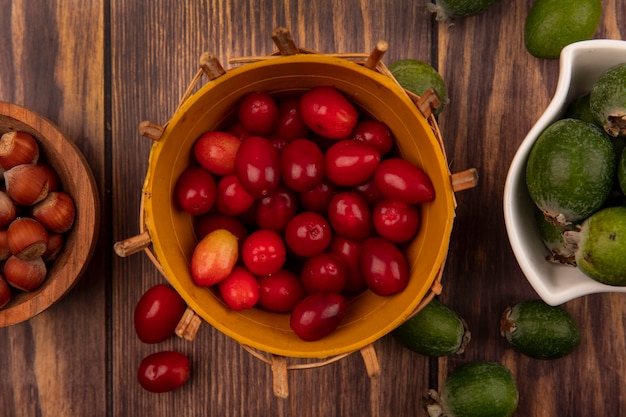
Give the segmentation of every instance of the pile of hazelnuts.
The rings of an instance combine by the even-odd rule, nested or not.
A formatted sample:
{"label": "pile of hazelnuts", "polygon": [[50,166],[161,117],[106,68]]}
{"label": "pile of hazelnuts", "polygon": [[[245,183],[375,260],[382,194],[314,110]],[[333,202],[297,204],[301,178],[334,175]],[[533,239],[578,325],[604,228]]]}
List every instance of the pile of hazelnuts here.
{"label": "pile of hazelnuts", "polygon": [[4,181],[0,190],[0,263],[2,270],[0,277],[0,308],[8,304],[17,291],[32,292],[40,288],[46,279],[50,263],[56,259],[65,243],[65,235],[74,223],[76,210],[75,203],[71,196],[62,190],[58,173],[41,157],[38,141],[30,134],[23,131],[9,131],[0,136],[0,169]]}

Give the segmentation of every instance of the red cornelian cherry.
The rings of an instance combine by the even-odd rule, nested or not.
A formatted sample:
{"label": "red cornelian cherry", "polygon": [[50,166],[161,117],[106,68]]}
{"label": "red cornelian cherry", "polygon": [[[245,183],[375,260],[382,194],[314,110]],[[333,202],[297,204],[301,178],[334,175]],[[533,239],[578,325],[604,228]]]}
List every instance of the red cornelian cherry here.
{"label": "red cornelian cherry", "polygon": [[284,241],[281,235],[274,231],[266,229],[260,229],[253,232],[247,237],[243,243],[241,254],[241,259],[246,268],[252,273],[258,276],[269,275],[278,271],[282,268],[286,260],[286,249]]}
{"label": "red cornelian cherry", "polygon": [[310,257],[322,253],[329,245],[332,237],[332,233],[330,225],[322,215],[312,212],[302,212],[293,217],[287,225],[285,232],[285,240],[290,250],[299,257]]}
{"label": "red cornelian cherry", "polygon": [[279,121],[279,112],[278,107],[271,95],[263,92],[255,92],[247,95],[243,100],[238,109],[238,118],[245,129],[255,135],[267,135],[277,128]]}
{"label": "red cornelian cherry", "polygon": [[305,294],[300,278],[292,272],[282,268],[280,271],[270,275],[259,277],[258,280],[260,287],[258,305],[267,310],[282,313],[291,312],[300,301],[304,298]]}

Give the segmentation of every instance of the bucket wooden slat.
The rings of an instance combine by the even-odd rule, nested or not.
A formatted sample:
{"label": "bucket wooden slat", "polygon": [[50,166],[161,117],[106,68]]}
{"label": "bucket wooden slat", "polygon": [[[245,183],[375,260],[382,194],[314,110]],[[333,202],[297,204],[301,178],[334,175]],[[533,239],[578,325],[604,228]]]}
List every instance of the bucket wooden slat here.
{"label": "bucket wooden slat", "polygon": [[378,41],[374,48],[368,57],[363,65],[367,68],[374,70],[376,69],[388,48],[388,43],[382,40]]}
{"label": "bucket wooden slat", "polygon": [[279,27],[272,33],[272,38],[278,49],[281,55],[285,56],[290,55],[294,55],[300,52],[295,43],[293,38],[289,30],[283,27]]}
{"label": "bucket wooden slat", "polygon": [[150,139],[154,141],[158,141],[162,135],[164,130],[164,126],[158,124],[150,121],[142,121],[139,126],[139,132],[142,136]]}

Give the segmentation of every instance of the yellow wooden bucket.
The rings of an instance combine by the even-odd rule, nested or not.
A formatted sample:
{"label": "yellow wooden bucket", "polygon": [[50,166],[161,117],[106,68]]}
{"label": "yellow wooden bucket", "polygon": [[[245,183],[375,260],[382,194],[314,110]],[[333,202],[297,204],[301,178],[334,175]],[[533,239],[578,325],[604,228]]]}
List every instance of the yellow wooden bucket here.
{"label": "yellow wooden bucket", "polygon": [[[352,59],[299,49],[288,55],[276,55],[247,60],[246,64],[224,72],[218,62],[204,60],[203,66],[210,80],[189,94],[165,126],[143,125],[144,134],[155,139],[149,158],[149,165],[142,192],[142,233],[128,241],[118,242],[118,255],[134,246],[145,246],[146,251],[167,280],[180,294],[195,313],[205,321],[241,344],[273,355],[296,358],[326,358],[361,350],[397,327],[440,290],[441,275],[448,250],[456,209],[455,190],[473,187],[475,171],[470,172],[468,185],[456,185],[455,176],[450,173],[442,141],[434,116],[420,111],[418,97],[408,94],[373,55]],[[403,292],[389,297],[378,296],[370,291],[365,291],[348,302],[346,317],[336,331],[319,341],[303,341],[289,328],[289,315],[274,313],[255,308],[243,311],[233,311],[224,304],[216,292],[194,285],[189,269],[190,258],[197,241],[194,233],[192,217],[178,210],[172,202],[175,185],[179,176],[192,162],[192,148],[196,139],[204,132],[226,127],[234,121],[238,105],[244,96],[251,92],[262,91],[278,96],[296,91],[303,91],[316,86],[333,86],[342,92],[362,110],[384,123],[391,129],[403,158],[421,167],[431,178],[436,194],[434,201],[421,204],[421,223],[419,232],[407,249],[410,272],[409,284]],[[467,174],[456,176],[462,182],[467,181]]]}

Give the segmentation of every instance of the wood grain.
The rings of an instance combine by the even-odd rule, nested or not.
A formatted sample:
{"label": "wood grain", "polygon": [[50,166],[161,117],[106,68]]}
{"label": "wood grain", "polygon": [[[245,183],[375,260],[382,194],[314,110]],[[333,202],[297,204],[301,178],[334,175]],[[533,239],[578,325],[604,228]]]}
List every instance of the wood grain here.
{"label": "wood grain", "polygon": [[[103,212],[99,248],[85,277],[63,300],[31,321],[0,330],[0,416],[117,416],[150,414],[161,416],[425,416],[422,397],[456,367],[472,360],[495,360],[510,367],[520,389],[520,406],[514,416],[626,415],[626,364],[624,360],[626,311],[623,294],[599,294],[572,301],[563,306],[577,319],[584,337],[577,352],[556,361],[534,361],[512,350],[498,332],[498,321],[505,306],[536,296],[515,262],[504,228],[501,200],[507,168],[520,142],[551,99],[558,79],[558,61],[533,59],[523,47],[523,22],[532,2],[502,1],[479,16],[456,21],[454,26],[437,25],[424,10],[425,1],[347,0],[228,0],[130,2],[98,0],[0,0],[0,100],[17,103],[47,116],[73,138],[90,163],[100,189]],[[439,70],[449,88],[450,104],[438,118],[452,172],[477,167],[480,177],[478,187],[457,193],[458,207],[443,283],[442,300],[458,311],[468,322],[474,336],[464,355],[436,360],[408,352],[389,335],[373,343],[382,369],[380,375],[370,379],[359,353],[323,367],[288,372],[289,397],[281,400],[272,394],[272,369],[230,339],[204,323],[192,343],[176,337],[156,345],[141,344],[134,333],[132,318],[136,301],[151,286],[165,281],[143,253],[121,258],[113,255],[113,243],[138,234],[141,191],[152,141],[138,134],[141,121],[167,123],[197,69],[202,52],[212,52],[227,68],[231,57],[262,55],[275,50],[270,33],[280,25],[290,29],[298,45],[324,52],[370,52],[379,39],[390,43],[382,61],[389,63],[401,58],[415,58],[429,62]],[[178,391],[157,396],[141,389],[136,381],[136,368],[146,354],[171,348],[188,354],[192,362],[192,379]],[[596,37],[623,39],[626,11],[619,0],[603,0],[604,16]]]}
{"label": "wood grain", "polygon": [[[91,168],[100,191],[100,200],[104,202],[105,151],[104,106],[104,3],[96,0],[78,1],[4,1],[0,2],[1,9],[0,76],[0,100],[12,102],[39,113],[57,125],[81,150]],[[102,244],[103,229],[100,242],[85,275],[62,300],[30,321],[0,330],[0,368],[3,374],[0,384],[0,416],[68,415],[94,415],[94,409],[104,415],[107,406],[106,387],[106,284],[107,269]]]}
{"label": "wood grain", "polygon": [[[374,19],[384,16],[388,7],[381,3],[367,6],[357,2],[343,2],[339,11],[330,7],[331,3],[288,2],[283,5],[276,3],[257,11],[252,3],[213,3],[204,12],[210,16],[208,29],[203,17],[161,26],[158,38],[154,40],[162,50],[177,50],[177,69],[181,76],[159,76],[152,71],[154,87],[146,84],[151,78],[121,77],[119,87],[113,93],[113,110],[126,117],[113,122],[123,131],[133,131],[144,118],[162,122],[168,119],[196,69],[201,52],[210,51],[228,68],[231,57],[267,54],[276,48],[271,39],[272,32],[279,25],[288,27],[298,45],[326,52],[369,52],[379,39],[385,39],[391,45],[386,55],[399,57],[406,43],[413,45],[415,53],[429,60],[429,47]],[[114,409],[114,415],[124,415],[138,408],[167,416],[175,410],[167,406],[171,398],[193,398],[201,403],[212,404],[215,413],[226,415],[245,415],[253,410],[276,410],[276,416],[296,415],[313,416],[336,414],[348,415],[356,409],[362,415],[385,415],[384,411],[397,403],[381,397],[378,386],[394,379],[388,368],[398,363],[402,366],[423,369],[423,376],[415,392],[424,391],[428,375],[427,359],[405,353],[396,346],[397,356],[384,358],[382,375],[374,382],[378,385],[373,389],[360,355],[356,354],[337,363],[313,370],[288,371],[290,396],[285,400],[277,399],[272,392],[272,375],[269,367],[250,355],[230,339],[205,325],[192,345],[174,339],[157,348],[177,348],[189,354],[195,364],[193,382],[182,388],[189,392],[181,396],[169,394],[164,403],[154,401],[154,397],[137,386],[124,386]],[[147,263],[134,259],[120,261],[121,267],[136,268],[122,273],[119,277],[143,276],[143,283],[120,282],[114,285],[114,291],[120,290],[119,296],[113,296],[121,302],[114,310],[114,328],[122,329],[124,350],[114,346],[114,372],[119,369],[120,381],[126,381],[142,356],[153,350],[139,343],[134,336],[129,319],[136,300],[147,287],[162,280]],[[163,11],[163,15],[140,19],[124,5],[124,10],[113,11],[111,19],[121,18],[117,25],[120,31],[150,31],[154,20],[162,22],[175,16],[188,16],[193,13],[185,8]],[[119,141],[127,152],[117,152],[116,164],[135,164],[134,172],[145,171],[150,142],[139,137],[136,151],[128,152],[128,140]],[[356,37],[340,33],[335,39],[336,28],[342,26],[343,7],[361,11],[365,25],[357,19],[358,28]],[[120,54],[113,67],[120,65],[120,74],[133,74],[127,68],[145,63],[146,57]],[[418,11],[411,8],[411,15],[422,39],[427,38],[431,29],[430,22]],[[189,32],[198,34],[197,43],[176,44],[176,32],[184,22]],[[139,230],[135,219],[127,218],[114,223],[119,230]],[[140,194],[130,195],[124,189],[119,197],[138,210]],[[420,408],[421,394],[405,393],[414,398],[413,409],[417,412]],[[146,113],[140,117],[130,117],[134,105]],[[136,190],[140,190],[142,177],[132,178]],[[126,176],[123,169],[114,168],[113,172]],[[136,154],[147,155],[143,162],[137,159]],[[320,25],[305,24],[313,19]],[[133,94],[128,94],[129,89],[137,89]],[[125,15],[133,18],[124,22]],[[306,398],[317,399],[306,403]],[[154,100],[145,100],[150,95]]]}
{"label": "wood grain", "polygon": [[[615,348],[623,345],[623,324],[626,313],[623,295],[594,295],[566,303],[563,307],[572,314],[581,328],[582,340],[580,348],[568,357],[553,361],[542,361],[530,359],[514,351],[499,334],[499,318],[506,307],[537,296],[525,279],[513,257],[503,225],[502,202],[504,180],[508,166],[518,146],[549,103],[556,88],[559,66],[558,60],[541,60],[528,55],[523,43],[523,22],[531,4],[527,2],[501,2],[483,15],[465,20],[450,28],[439,27],[439,51],[447,51],[439,56],[440,70],[450,89],[451,103],[439,119],[452,167],[477,166],[481,177],[479,188],[458,195],[459,208],[444,280],[450,284],[444,288],[442,300],[459,311],[467,319],[474,338],[463,357],[440,361],[440,380],[459,364],[474,360],[490,360],[503,363],[514,372],[520,392],[520,404],[516,416],[589,415],[623,415],[625,408],[623,373],[625,364],[623,354],[615,354]],[[604,16],[596,36],[601,38],[624,39],[624,33],[616,21],[623,18],[624,8],[615,2],[603,2]],[[602,370],[604,360],[616,366],[612,370]]]}

